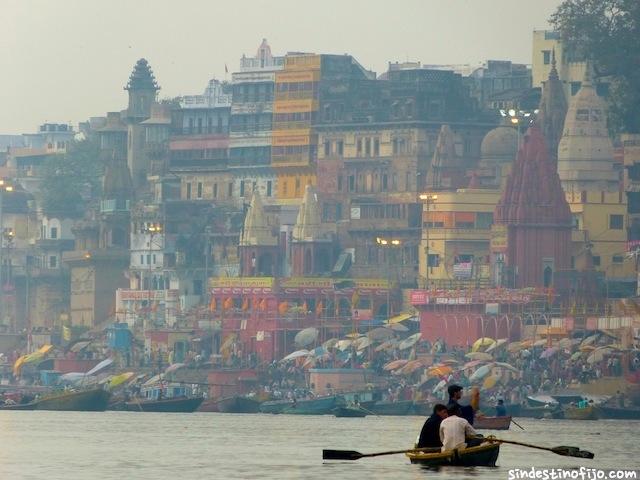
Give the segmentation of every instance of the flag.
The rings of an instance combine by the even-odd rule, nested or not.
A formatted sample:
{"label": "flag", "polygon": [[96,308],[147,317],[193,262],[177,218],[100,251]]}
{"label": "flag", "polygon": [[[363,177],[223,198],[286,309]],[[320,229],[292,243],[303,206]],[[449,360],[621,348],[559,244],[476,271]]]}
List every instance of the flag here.
{"label": "flag", "polygon": [[288,303],[287,301],[284,301],[279,304],[278,309],[279,313],[282,315],[286,314],[289,308]]}
{"label": "flag", "polygon": [[321,316],[323,311],[323,302],[321,301],[319,301],[315,309],[316,316]]}
{"label": "flag", "polygon": [[260,303],[259,306],[260,310],[265,311],[267,308],[267,303],[266,298],[263,298]]}
{"label": "flag", "polygon": [[225,310],[229,310],[229,309],[233,308],[233,299],[230,297],[228,297],[224,302],[223,306]]}
{"label": "flag", "polygon": [[302,306],[303,313],[306,314],[309,310],[308,305],[306,301],[305,300]]}
{"label": "flag", "polygon": [[72,333],[71,330],[68,326],[64,326],[62,327],[63,333],[63,340],[66,341],[70,341],[72,337]]}
{"label": "flag", "polygon": [[249,298],[247,297],[246,296],[243,300],[242,309],[243,311],[247,311],[249,308]]}
{"label": "flag", "polygon": [[209,307],[210,312],[215,312],[217,309],[217,303],[215,297],[211,297]]}

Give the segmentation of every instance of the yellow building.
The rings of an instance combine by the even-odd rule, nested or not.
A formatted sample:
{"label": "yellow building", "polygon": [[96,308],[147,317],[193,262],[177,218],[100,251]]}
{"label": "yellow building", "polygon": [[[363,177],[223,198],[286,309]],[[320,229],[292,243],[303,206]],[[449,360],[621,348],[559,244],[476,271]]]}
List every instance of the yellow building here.
{"label": "yellow building", "polygon": [[419,259],[419,273],[424,286],[432,288],[464,288],[474,285],[488,285],[490,281],[490,246],[492,239],[491,227],[493,223],[493,213],[502,193],[496,189],[478,189],[468,188],[450,192],[425,192],[424,197],[422,238]]}

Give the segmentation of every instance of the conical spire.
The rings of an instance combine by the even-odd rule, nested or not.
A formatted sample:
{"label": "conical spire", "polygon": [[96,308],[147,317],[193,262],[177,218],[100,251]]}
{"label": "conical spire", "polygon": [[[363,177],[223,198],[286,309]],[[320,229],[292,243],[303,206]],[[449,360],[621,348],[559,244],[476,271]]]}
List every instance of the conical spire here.
{"label": "conical spire", "polygon": [[142,58],[136,62],[127,84],[124,88],[126,90],[152,90],[156,91],[160,89],[157,83],[152,70],[149,65],[146,59]]}
{"label": "conical spire", "polygon": [[305,192],[298,214],[296,223],[293,230],[293,240],[298,242],[303,241],[315,241],[321,239],[322,232],[319,208],[316,193],[311,185],[306,185]]}
{"label": "conical spire", "polygon": [[277,236],[273,234],[273,230],[270,224],[269,220],[264,211],[264,207],[260,195],[255,188],[248,211],[246,215],[242,235],[239,244],[241,246],[278,246],[278,240]]}
{"label": "conical spire", "polygon": [[456,154],[455,145],[455,136],[449,125],[445,124],[441,126],[432,160],[427,185],[433,188],[454,188],[458,187],[460,172],[462,171],[461,160]]}
{"label": "conical spire", "polygon": [[567,103],[563,86],[556,68],[555,49],[552,54],[551,70],[548,77],[548,80],[544,83],[542,95],[537,116],[536,123],[540,128],[547,143],[549,151],[549,155],[554,162],[557,162],[558,145],[560,141],[564,127],[564,123],[567,112]]}

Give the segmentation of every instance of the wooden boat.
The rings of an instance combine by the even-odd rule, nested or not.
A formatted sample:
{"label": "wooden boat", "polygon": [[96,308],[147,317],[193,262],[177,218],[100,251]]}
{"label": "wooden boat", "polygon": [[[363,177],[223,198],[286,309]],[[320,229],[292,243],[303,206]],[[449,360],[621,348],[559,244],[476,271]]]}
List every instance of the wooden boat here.
{"label": "wooden boat", "polygon": [[0,410],[35,410],[36,406],[36,402],[28,402],[30,403],[18,404],[20,403],[14,404],[7,404],[0,406]]}
{"label": "wooden boat", "polygon": [[405,455],[410,459],[411,463],[418,464],[428,467],[453,466],[462,466],[466,467],[479,466],[495,467],[497,459],[499,454],[500,444],[487,442],[475,447],[470,447],[465,449],[451,450],[443,452],[438,451],[410,452]]}
{"label": "wooden boat", "polygon": [[598,408],[594,406],[588,406],[583,408],[569,407],[565,408],[564,413],[564,418],[571,420],[599,420]]}
{"label": "wooden boat", "polygon": [[44,397],[34,402],[35,410],[73,411],[106,411],[112,393],[100,388],[95,389],[85,390],[74,392],[63,392],[59,394],[53,394],[50,396]]}
{"label": "wooden boat", "polygon": [[157,400],[134,400],[126,402],[122,405],[122,410],[134,412],[154,412],[177,413],[190,413],[196,411],[203,401],[204,397],[174,397],[170,398]]}
{"label": "wooden boat", "polygon": [[292,402],[288,400],[276,400],[272,401],[267,401],[262,403],[259,407],[259,411],[263,413],[279,414],[283,412],[286,408],[290,406]]}
{"label": "wooden boat", "polygon": [[335,417],[346,418],[361,418],[366,416],[367,412],[363,409],[356,406],[339,406],[331,410]]}
{"label": "wooden boat", "polygon": [[473,427],[476,429],[503,430],[508,430],[510,426],[512,417],[510,416],[475,416]]}
{"label": "wooden boat", "polygon": [[238,395],[228,397],[217,400],[218,411],[224,413],[259,413],[260,401],[254,398]]}
{"label": "wooden boat", "polygon": [[598,408],[600,414],[600,418],[607,419],[627,419],[640,420],[640,408],[636,407],[625,407],[607,406],[600,405]]}
{"label": "wooden boat", "polygon": [[197,411],[200,412],[219,412],[218,405],[218,400],[209,399],[205,399],[201,404],[198,409]]}
{"label": "wooden boat", "polygon": [[378,415],[396,416],[409,415],[413,412],[413,401],[403,401],[393,402],[383,401],[377,402],[371,406],[370,410],[374,413]]}
{"label": "wooden boat", "polygon": [[323,397],[305,400],[297,400],[295,403],[289,402],[288,405],[281,413],[288,414],[311,415],[319,415],[330,414],[334,408],[343,404],[342,398],[338,396],[330,396],[326,397]]}
{"label": "wooden boat", "polygon": [[541,419],[545,418],[560,419],[564,418],[564,411],[557,405],[550,407],[538,406],[532,407],[523,405],[520,409],[520,413],[519,416],[527,418]]}

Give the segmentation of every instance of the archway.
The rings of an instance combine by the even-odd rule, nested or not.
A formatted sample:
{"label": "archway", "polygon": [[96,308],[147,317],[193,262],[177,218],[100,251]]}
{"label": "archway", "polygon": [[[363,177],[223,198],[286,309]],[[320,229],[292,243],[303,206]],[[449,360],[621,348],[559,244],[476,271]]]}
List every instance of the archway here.
{"label": "archway", "polygon": [[552,284],[553,278],[553,271],[551,267],[547,265],[544,269],[543,276],[543,284],[545,288],[549,288]]}
{"label": "archway", "polygon": [[311,248],[306,248],[304,254],[303,271],[305,275],[308,275],[313,273],[313,262]]}

